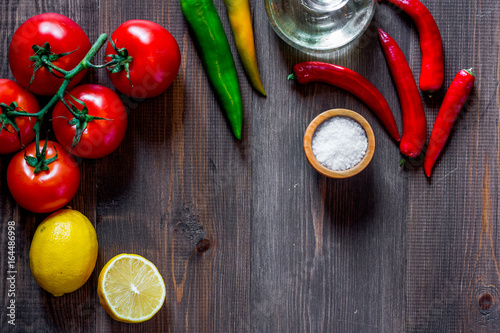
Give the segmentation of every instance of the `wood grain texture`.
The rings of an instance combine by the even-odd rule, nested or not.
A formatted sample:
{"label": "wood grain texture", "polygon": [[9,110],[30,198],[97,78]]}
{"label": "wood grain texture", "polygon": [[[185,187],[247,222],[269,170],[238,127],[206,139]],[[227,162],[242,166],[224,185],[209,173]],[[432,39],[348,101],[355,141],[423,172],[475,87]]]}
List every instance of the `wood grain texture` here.
{"label": "wood grain texture", "polygon": [[[70,205],[85,214],[95,225],[99,242],[97,267],[88,282],[78,291],[56,299],[40,289],[30,274],[28,252],[35,229],[47,215],[28,212],[18,207],[8,192],[5,173],[11,156],[0,156],[0,254],[7,250],[7,221],[16,221],[16,327],[7,324],[7,270],[6,256],[0,261],[0,331],[11,332],[459,332],[500,332],[499,204],[500,160],[499,28],[500,14],[498,0],[422,1],[434,15],[443,37],[446,73],[444,87],[431,97],[423,96],[429,132],[449,83],[460,69],[473,67],[477,86],[456,123],[450,139],[431,179],[425,179],[420,158],[399,169],[400,152],[373,114],[355,96],[324,84],[299,85],[286,79],[295,63],[308,60],[322,60],[348,67],[365,76],[384,94],[401,126],[400,103],[377,37],[376,27],[381,26],[398,42],[417,78],[420,70],[419,36],[408,16],[386,2],[378,5],[372,25],[356,44],[336,53],[318,56],[298,52],[280,40],[269,25],[263,1],[250,1],[259,65],[268,97],[262,97],[249,86],[235,48],[223,2],[215,1],[235,57],[245,109],[243,139],[236,143],[210,87],[177,1],[144,0],[138,5],[116,0],[20,1],[0,0],[0,49],[7,50],[13,32],[24,20],[38,13],[53,11],[69,16],[84,28],[92,42],[102,33],[110,34],[124,21],[137,18],[152,20],[166,27],[179,42],[182,58],[180,71],[171,88],[158,97],[138,102],[121,95],[129,113],[129,128],[119,150],[100,160],[81,160],[82,185]],[[355,109],[369,121],[376,135],[375,154],[368,168],[353,178],[338,180],[324,178],[309,165],[302,149],[304,131],[315,115],[332,108]],[[168,287],[165,305],[153,319],[137,326],[114,322],[100,307],[96,292],[97,276],[106,262],[118,253],[138,253],[156,263]],[[90,71],[83,80],[113,88],[104,71]],[[11,78],[6,51],[0,53],[0,77]],[[195,251],[199,239],[208,239],[211,248],[202,253]],[[94,62],[102,63],[102,50]]]}

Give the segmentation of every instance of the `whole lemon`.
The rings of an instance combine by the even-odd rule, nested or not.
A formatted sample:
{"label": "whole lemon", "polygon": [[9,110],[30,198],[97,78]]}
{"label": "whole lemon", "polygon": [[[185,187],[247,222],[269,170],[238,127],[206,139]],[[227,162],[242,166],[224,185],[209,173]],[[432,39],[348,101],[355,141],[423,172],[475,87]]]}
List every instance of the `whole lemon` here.
{"label": "whole lemon", "polygon": [[93,226],[86,216],[75,210],[69,209],[62,209],[50,215],[38,226],[33,238],[29,254],[31,271],[35,280],[42,288],[56,296],[75,291],[85,284],[95,267],[98,253],[98,245],[96,232]]}

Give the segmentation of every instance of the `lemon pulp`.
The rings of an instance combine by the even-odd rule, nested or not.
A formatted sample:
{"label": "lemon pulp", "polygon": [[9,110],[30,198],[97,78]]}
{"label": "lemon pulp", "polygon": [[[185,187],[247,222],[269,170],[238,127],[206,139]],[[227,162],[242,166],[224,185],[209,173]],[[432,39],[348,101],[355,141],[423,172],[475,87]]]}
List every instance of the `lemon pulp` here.
{"label": "lemon pulp", "polygon": [[164,303],[166,292],[164,282],[161,275],[155,265],[143,257],[132,254],[121,254],[111,259],[104,267],[99,275],[98,288],[98,295],[102,306],[114,320],[132,323],[142,322],[150,319],[157,313]]}

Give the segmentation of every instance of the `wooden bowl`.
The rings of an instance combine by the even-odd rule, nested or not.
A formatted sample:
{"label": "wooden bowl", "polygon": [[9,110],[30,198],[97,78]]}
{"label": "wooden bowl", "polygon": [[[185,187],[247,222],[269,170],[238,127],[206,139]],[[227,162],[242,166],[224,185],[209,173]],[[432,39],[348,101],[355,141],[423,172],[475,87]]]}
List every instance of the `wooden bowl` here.
{"label": "wooden bowl", "polygon": [[[370,125],[363,116],[353,111],[346,109],[333,109],[324,112],[314,118],[307,128],[304,137],[304,148],[305,154],[310,164],[320,173],[325,176],[338,179],[351,177],[362,171],[370,162],[373,156],[375,148],[375,139],[373,131]],[[312,149],[312,138],[318,126],[326,120],[337,116],[342,116],[350,118],[360,124],[365,131],[368,139],[368,145],[366,153],[359,163],[352,168],[340,171],[331,170],[321,164],[316,158]]]}

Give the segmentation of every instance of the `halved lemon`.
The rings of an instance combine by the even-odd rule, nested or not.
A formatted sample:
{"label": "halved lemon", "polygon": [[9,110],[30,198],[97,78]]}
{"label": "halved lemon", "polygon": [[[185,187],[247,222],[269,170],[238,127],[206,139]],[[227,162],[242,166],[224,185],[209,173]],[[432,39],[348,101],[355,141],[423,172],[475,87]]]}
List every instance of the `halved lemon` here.
{"label": "halved lemon", "polygon": [[120,254],[111,259],[102,269],[98,281],[98,295],[101,305],[112,318],[118,321],[133,323],[139,323],[150,319],[159,311],[163,304],[165,299],[166,293],[165,285],[162,277],[155,265],[148,260],[141,256],[133,254]]}

